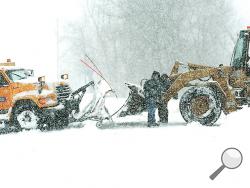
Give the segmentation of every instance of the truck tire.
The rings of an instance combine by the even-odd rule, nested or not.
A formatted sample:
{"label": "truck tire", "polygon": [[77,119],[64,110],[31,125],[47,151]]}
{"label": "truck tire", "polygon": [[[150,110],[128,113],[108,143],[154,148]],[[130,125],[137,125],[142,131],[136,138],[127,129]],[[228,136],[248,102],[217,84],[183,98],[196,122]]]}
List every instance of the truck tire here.
{"label": "truck tire", "polygon": [[36,105],[28,102],[27,103],[23,102],[18,104],[13,108],[13,109],[11,117],[11,122],[12,126],[13,126],[19,130],[26,129],[35,129],[39,128],[39,130],[42,124],[39,109]]}
{"label": "truck tire", "polygon": [[220,117],[222,108],[221,101],[220,97],[216,95],[212,88],[203,86],[205,87],[193,87],[186,91],[183,95],[180,100],[179,108],[182,116],[185,121],[189,123],[194,121],[198,122],[203,125],[209,126],[213,126],[214,124],[219,118]]}

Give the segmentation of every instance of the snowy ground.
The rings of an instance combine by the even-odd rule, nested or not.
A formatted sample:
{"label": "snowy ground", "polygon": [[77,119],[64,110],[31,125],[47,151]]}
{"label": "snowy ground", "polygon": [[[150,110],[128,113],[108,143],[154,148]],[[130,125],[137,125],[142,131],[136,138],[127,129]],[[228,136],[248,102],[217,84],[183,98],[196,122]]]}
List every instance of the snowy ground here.
{"label": "snowy ground", "polygon": [[[194,123],[187,125],[183,120],[178,110],[178,101],[171,101],[169,105],[170,116],[168,125],[155,128],[146,128],[146,114],[120,119],[114,118],[115,124],[108,123],[101,129],[96,128],[94,122],[84,122],[84,126],[77,124],[71,125],[83,128],[72,128],[59,131],[43,132],[36,130],[9,134],[0,136],[0,143],[2,164],[0,170],[0,186],[6,188],[10,187],[43,188],[47,187],[100,188],[120,188],[147,187],[164,188],[168,187],[175,188],[191,187],[195,188],[214,187],[218,188],[225,187],[229,188],[234,187],[249,187],[250,183],[248,179],[250,168],[250,152],[249,147],[250,139],[249,134],[250,130],[249,115],[250,109],[246,108],[237,112],[221,118],[215,127],[205,127]],[[209,180],[209,175],[221,165],[220,156],[223,150],[232,146],[240,149],[244,157],[242,166],[234,170],[225,169],[214,181]],[[123,100],[110,99],[107,103],[110,111],[114,111],[121,105]]]}

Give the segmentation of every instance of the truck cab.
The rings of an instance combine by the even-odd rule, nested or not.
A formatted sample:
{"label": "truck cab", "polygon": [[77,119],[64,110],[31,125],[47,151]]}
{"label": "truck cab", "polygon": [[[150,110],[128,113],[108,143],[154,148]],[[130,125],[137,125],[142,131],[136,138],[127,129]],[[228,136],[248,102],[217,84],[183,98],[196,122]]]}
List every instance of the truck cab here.
{"label": "truck cab", "polygon": [[240,31],[237,42],[236,42],[233,53],[230,65],[232,68],[232,72],[230,75],[229,79],[229,83],[233,88],[236,99],[238,100],[241,105],[247,104],[250,105],[250,54],[250,50],[249,46],[250,38],[250,28],[248,25],[247,30],[244,30]]}

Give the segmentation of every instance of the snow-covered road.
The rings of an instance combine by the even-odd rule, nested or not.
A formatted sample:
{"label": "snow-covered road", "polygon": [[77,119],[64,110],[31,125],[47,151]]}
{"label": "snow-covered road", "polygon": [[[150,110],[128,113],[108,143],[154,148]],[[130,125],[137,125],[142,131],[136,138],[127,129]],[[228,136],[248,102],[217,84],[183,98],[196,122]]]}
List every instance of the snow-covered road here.
{"label": "snow-covered road", "polygon": [[[215,127],[205,127],[194,123],[186,125],[178,110],[178,101],[171,101],[169,105],[170,116],[168,125],[155,128],[146,128],[146,114],[120,119],[114,118],[115,124],[107,124],[101,129],[95,128],[95,122],[88,121],[81,124],[73,124],[71,128],[59,131],[43,132],[36,130],[8,134],[0,136],[1,159],[2,163],[0,169],[0,186],[6,188],[10,187],[41,188],[49,187],[98,188],[104,187],[111,188],[155,187],[160,188],[207,187],[228,187],[250,187],[248,178],[250,169],[250,151],[249,147],[250,139],[249,134],[250,130],[249,115],[250,109],[247,108],[227,116],[222,116]],[[221,165],[220,156],[223,150],[232,146],[240,149],[244,157],[242,166],[235,170],[226,169],[213,181],[209,180],[209,175]],[[110,112],[114,111],[122,104],[123,100],[116,101],[112,100],[107,101]]]}

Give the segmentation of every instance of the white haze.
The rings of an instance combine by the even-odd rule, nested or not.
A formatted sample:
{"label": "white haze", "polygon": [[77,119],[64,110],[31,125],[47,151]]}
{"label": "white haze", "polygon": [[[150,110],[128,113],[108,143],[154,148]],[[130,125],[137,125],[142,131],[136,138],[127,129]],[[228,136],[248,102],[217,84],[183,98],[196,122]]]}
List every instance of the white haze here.
{"label": "white haze", "polygon": [[18,66],[35,68],[39,75],[50,75],[50,77],[56,77],[57,69],[57,20],[77,19],[78,16],[76,11],[77,7],[75,0],[70,1],[64,0],[24,0],[20,1],[16,0],[1,0],[0,3],[0,62],[4,62],[7,58],[11,58]]}

